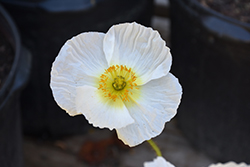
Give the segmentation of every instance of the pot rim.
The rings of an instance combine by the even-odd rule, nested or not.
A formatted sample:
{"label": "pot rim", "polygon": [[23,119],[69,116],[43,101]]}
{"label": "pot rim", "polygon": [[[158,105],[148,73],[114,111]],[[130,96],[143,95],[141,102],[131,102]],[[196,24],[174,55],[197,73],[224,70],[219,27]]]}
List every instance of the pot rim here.
{"label": "pot rim", "polygon": [[13,43],[10,41],[15,53],[14,54],[14,59],[12,64],[11,69],[7,77],[0,90],[0,106],[6,97],[8,97],[8,93],[9,94],[14,81],[17,69],[18,63],[20,58],[21,50],[21,43],[19,34],[15,24],[13,20],[6,10],[3,8],[1,4],[0,5],[0,13],[1,13],[0,17],[3,17],[4,22],[8,25],[10,29],[6,31],[13,37]]}
{"label": "pot rim", "polygon": [[[57,0],[32,0],[28,1],[22,0],[1,0],[2,2],[7,4],[19,6],[27,8],[36,8],[44,10],[50,12],[70,12],[75,11],[75,12],[84,10],[88,10],[90,9],[99,3],[103,1],[104,0],[97,0],[93,1],[93,2],[89,0],[75,1],[66,1],[63,3],[58,3]],[[66,6],[68,7],[65,7]]]}
{"label": "pot rim", "polygon": [[189,6],[190,6],[196,10],[200,10],[206,13],[207,14],[214,15],[228,22],[232,22],[231,23],[239,25],[239,26],[247,28],[249,31],[250,29],[250,23],[246,23],[231,17],[221,14],[221,13],[214,10],[210,8],[204,6],[199,2],[196,0],[180,0],[178,1],[183,1],[186,3],[184,4],[189,4]]}

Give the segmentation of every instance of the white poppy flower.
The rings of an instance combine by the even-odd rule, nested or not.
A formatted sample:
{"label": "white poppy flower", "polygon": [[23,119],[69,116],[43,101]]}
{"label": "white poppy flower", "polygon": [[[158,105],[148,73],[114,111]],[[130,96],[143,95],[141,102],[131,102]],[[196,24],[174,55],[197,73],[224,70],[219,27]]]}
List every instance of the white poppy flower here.
{"label": "white poppy flower", "polygon": [[176,113],[182,93],[182,89],[177,79],[169,72],[172,60],[169,48],[165,46],[165,42],[161,38],[158,32],[136,23],[125,23],[112,26],[107,33],[89,32],[80,34],[67,41],[61,49],[52,66],[51,75],[51,81],[50,85],[56,102],[63,109],[71,116],[82,114],[93,126],[103,128],[116,129],[119,138],[126,144],[130,146],[135,146],[160,134],[162,131],[166,122],[170,120]]}
{"label": "white poppy flower", "polygon": [[228,162],[224,164],[220,163],[210,165],[209,167],[250,167],[250,165],[245,164],[247,163],[243,163],[243,162],[238,164],[232,161]]}
{"label": "white poppy flower", "polygon": [[171,162],[166,161],[163,157],[159,156],[156,158],[151,162],[146,162],[144,163],[144,167],[176,167],[170,163]]}

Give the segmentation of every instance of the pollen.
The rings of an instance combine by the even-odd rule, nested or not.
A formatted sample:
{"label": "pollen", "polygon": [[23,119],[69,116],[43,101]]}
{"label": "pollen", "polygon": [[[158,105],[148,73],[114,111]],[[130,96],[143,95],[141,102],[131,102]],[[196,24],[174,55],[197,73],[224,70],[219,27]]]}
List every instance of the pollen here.
{"label": "pollen", "polygon": [[133,91],[139,89],[138,85],[136,84],[136,80],[137,78],[135,74],[132,70],[133,69],[129,68],[125,65],[114,65],[107,68],[101,76],[100,75],[99,85],[98,89],[102,91],[104,97],[110,99],[115,102],[119,97],[122,101],[126,101],[129,102],[129,97],[133,95]]}

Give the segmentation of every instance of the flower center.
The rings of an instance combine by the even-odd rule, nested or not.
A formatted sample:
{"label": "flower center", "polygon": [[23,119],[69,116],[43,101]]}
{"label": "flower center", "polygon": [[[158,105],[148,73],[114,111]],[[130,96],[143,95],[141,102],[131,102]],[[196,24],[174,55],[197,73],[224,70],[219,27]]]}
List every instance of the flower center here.
{"label": "flower center", "polygon": [[120,65],[113,66],[115,65],[111,66],[107,69],[105,71],[100,77],[99,84],[99,88],[97,89],[101,90],[104,96],[105,97],[106,97],[115,101],[119,98],[123,100],[124,101],[129,101],[129,96],[133,95],[133,90],[135,89],[133,88],[138,89],[136,82],[135,84],[136,78],[135,73],[130,69],[132,68],[127,68],[126,66]]}
{"label": "flower center", "polygon": [[117,76],[114,80],[113,84],[112,85],[115,90],[119,91],[124,89],[126,85],[126,82],[124,77],[122,76]]}

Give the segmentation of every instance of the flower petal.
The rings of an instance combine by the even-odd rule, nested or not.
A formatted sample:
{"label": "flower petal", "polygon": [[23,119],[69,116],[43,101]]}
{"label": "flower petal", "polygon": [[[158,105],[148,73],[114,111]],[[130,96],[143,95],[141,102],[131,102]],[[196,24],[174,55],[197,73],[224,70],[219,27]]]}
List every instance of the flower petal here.
{"label": "flower petal", "polygon": [[152,28],[147,28],[139,24],[135,23],[125,23],[117,25],[111,27],[105,36],[103,46],[105,55],[109,65],[125,65],[133,69],[140,81],[139,85],[144,84],[153,79],[156,79],[166,75],[169,72],[172,61],[172,59],[169,48],[165,46],[165,41],[163,41],[158,32],[153,30]]}
{"label": "flower petal", "polygon": [[163,131],[165,123],[175,116],[181,98],[182,90],[177,78],[175,78],[170,72],[168,75],[163,77],[159,79],[153,80],[144,85],[140,86],[140,91],[141,95],[140,95],[139,99],[133,99],[133,96],[131,96],[133,103],[126,102],[125,104],[129,111],[132,117],[136,122],[123,128],[117,129],[118,138],[119,138],[126,144],[130,146],[135,146],[160,134]]}
{"label": "flower petal", "polygon": [[105,127],[110,129],[111,130],[114,128],[121,128],[126,126],[134,122],[133,118],[130,115],[122,100],[118,99],[114,102],[114,101],[108,98],[100,96],[97,88],[89,86],[80,86],[82,87],[77,87],[76,102],[76,106],[79,113],[80,111],[93,126],[103,128]]}
{"label": "flower petal", "polygon": [[247,163],[242,162],[238,164],[232,161],[228,162],[224,164],[220,163],[214,164],[209,165],[209,167],[250,167],[250,165],[245,164]]}
{"label": "flower petal", "polygon": [[98,78],[103,71],[103,69],[107,68],[108,64],[104,55],[103,48],[103,43],[104,33],[98,33],[90,32],[88,33],[83,33],[69,40],[64,44],[54,62],[52,66],[51,75],[51,81],[50,85],[56,102],[62,108],[69,114],[73,116],[74,115],[80,114],[76,109],[75,105],[76,87],[83,85],[88,85],[95,86],[95,84],[98,84]]}
{"label": "flower petal", "polygon": [[171,163],[167,161],[162,157],[159,156],[151,162],[146,162],[144,163],[144,167],[175,167],[175,166],[171,164]]}

